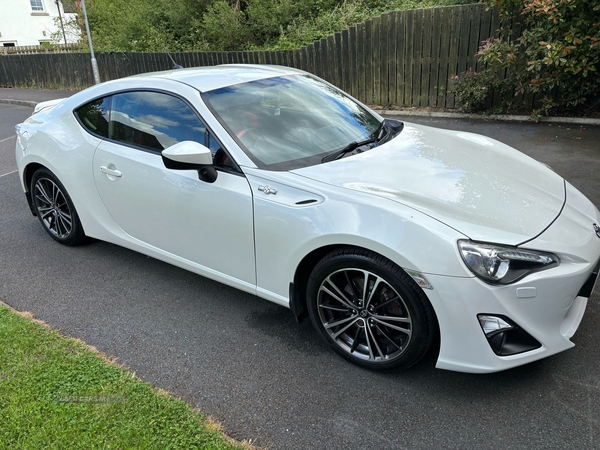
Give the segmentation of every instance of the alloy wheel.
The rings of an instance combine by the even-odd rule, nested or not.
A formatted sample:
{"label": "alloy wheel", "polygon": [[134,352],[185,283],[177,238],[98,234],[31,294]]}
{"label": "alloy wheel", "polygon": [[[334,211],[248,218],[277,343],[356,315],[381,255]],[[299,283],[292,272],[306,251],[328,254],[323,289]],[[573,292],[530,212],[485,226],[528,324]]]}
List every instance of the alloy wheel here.
{"label": "alloy wheel", "polygon": [[73,225],[72,214],[64,194],[57,184],[52,180],[43,176],[35,182],[33,196],[34,204],[38,214],[42,222],[48,231],[54,236],[60,239],[67,239],[71,233]]}
{"label": "alloy wheel", "polygon": [[336,271],[325,277],[318,290],[317,302],[318,316],[325,330],[338,347],[354,357],[373,363],[388,362],[400,357],[410,345],[413,329],[413,322],[406,304],[401,295],[382,277],[367,270],[355,268],[345,268]]}

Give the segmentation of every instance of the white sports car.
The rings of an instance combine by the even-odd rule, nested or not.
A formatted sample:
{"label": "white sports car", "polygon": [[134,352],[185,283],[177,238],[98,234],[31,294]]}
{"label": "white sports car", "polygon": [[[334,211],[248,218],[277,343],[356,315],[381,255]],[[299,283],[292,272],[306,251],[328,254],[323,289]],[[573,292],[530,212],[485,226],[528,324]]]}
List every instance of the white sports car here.
{"label": "white sports car", "polygon": [[337,353],[356,364],[375,370],[405,369],[420,360],[439,333],[440,345],[437,367],[464,372],[494,372],[534,361],[570,348],[597,279],[600,260],[600,213],[596,207],[571,185],[547,167],[501,143],[476,134],[441,130],[386,120],[335,87],[307,73],[286,67],[228,65],[145,74],[100,84],[62,100],[39,104],[32,116],[17,128],[16,154],[22,186],[32,211],[52,238],[65,245],[81,244],[87,236],[118,244],[288,307],[299,321],[308,315],[317,331]]}

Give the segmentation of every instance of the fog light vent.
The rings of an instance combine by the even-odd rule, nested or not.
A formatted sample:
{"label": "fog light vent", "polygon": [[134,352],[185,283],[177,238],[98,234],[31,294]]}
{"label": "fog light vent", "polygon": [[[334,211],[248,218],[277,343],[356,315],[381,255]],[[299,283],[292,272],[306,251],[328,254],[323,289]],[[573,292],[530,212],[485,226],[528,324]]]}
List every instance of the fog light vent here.
{"label": "fog light vent", "polygon": [[541,344],[534,338],[505,316],[486,314],[479,314],[477,317],[490,346],[495,353],[499,356],[508,356],[533,350],[541,347]]}
{"label": "fog light vent", "polygon": [[495,332],[509,329],[514,328],[510,324],[500,317],[496,316],[484,315],[478,315],[478,319],[485,334],[487,335],[491,334]]}
{"label": "fog light vent", "polygon": [[590,275],[587,280],[578,293],[577,296],[588,298],[590,297],[597,281],[600,270],[600,262],[599,260],[594,269]]}

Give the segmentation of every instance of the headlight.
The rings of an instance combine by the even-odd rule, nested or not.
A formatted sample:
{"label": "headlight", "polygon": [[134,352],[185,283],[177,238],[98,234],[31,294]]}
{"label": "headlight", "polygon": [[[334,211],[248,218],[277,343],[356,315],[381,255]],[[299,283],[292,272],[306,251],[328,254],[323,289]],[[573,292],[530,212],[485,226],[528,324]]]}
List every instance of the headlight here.
{"label": "headlight", "polygon": [[515,282],[531,273],[557,266],[560,262],[559,258],[553,254],[522,249],[513,247],[479,243],[465,240],[458,240],[458,246],[464,261],[477,277],[488,283],[505,285]]}

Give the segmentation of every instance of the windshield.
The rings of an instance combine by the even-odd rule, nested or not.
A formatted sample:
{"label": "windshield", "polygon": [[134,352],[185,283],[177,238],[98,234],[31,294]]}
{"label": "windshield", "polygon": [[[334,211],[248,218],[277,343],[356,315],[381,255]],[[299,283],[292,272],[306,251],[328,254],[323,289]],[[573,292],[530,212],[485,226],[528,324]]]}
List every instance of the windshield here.
{"label": "windshield", "polygon": [[235,85],[204,93],[203,97],[217,118],[258,167],[273,170],[289,170],[320,163],[324,155],[345,148],[351,143],[365,141],[376,136],[382,123],[370,112],[335,87],[306,75],[293,75],[266,79]]}

